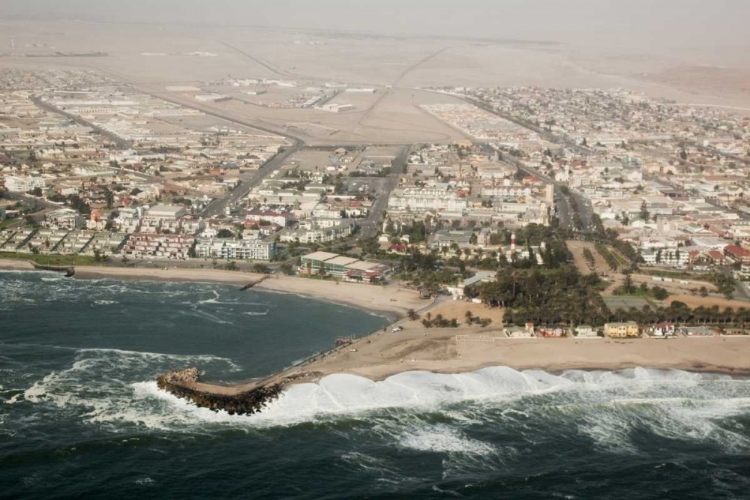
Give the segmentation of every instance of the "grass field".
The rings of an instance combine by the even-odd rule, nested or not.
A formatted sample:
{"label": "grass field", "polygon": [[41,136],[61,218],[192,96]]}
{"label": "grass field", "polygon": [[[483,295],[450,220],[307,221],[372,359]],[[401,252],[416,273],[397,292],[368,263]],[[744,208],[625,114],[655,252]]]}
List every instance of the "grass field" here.
{"label": "grass field", "polygon": [[0,258],[7,259],[13,259],[30,261],[42,265],[62,266],[81,265],[85,265],[89,266],[98,264],[93,256],[69,255],[47,254],[35,254],[8,252],[0,252]]}
{"label": "grass field", "polygon": [[648,301],[641,297],[625,296],[610,296],[602,298],[610,310],[613,311],[623,309],[627,310],[634,307],[639,309],[648,304]]}

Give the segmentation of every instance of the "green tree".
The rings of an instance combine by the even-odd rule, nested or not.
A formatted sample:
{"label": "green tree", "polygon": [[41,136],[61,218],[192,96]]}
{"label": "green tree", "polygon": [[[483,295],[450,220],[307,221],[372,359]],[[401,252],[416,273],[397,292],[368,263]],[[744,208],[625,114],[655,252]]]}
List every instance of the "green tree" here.
{"label": "green tree", "polygon": [[114,200],[114,195],[111,190],[107,187],[105,185],[104,190],[104,194],[105,198],[106,206],[109,210],[113,208]]}
{"label": "green tree", "polygon": [[641,205],[640,214],[640,218],[645,221],[648,221],[650,217],[650,214],[645,200],[644,200]]}
{"label": "green tree", "polygon": [[252,266],[252,271],[256,273],[262,274],[266,274],[270,272],[270,270],[268,266],[264,264],[260,263],[257,263]]}
{"label": "green tree", "polygon": [[290,263],[284,262],[279,267],[280,272],[286,275],[292,275],[293,273],[293,267]]}

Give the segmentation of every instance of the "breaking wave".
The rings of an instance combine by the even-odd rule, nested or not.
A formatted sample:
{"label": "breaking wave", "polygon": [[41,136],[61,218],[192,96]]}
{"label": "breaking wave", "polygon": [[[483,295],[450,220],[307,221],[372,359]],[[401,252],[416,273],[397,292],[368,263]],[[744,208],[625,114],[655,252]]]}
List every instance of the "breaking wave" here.
{"label": "breaking wave", "polygon": [[113,431],[137,427],[175,432],[217,432],[228,428],[249,431],[305,424],[347,429],[356,428],[405,451],[447,454],[445,470],[454,472],[500,466],[516,453],[514,446],[501,446],[478,439],[468,430],[500,425],[499,430],[532,439],[539,427],[583,437],[599,450],[621,454],[637,454],[643,444],[635,437],[646,433],[653,439],[708,444],[725,453],[747,453],[750,449],[750,380],[734,379],[728,376],[640,368],[617,371],[567,371],[556,375],[539,370],[518,371],[507,367],[494,367],[461,374],[438,374],[418,371],[401,373],[377,382],[356,375],[338,374],[323,377],[319,382],[293,385],[259,414],[248,416],[231,415],[202,408],[157,389],[154,378],[158,373],[192,364],[212,374],[228,374],[242,370],[233,360],[210,355],[177,355],[109,349],[75,349],[69,368],[52,371],[40,379],[27,379],[26,388],[6,394],[5,405],[34,404],[39,418],[52,419],[62,415]]}
{"label": "breaking wave", "polygon": [[[401,373],[378,383],[352,375],[330,375],[319,382],[291,386],[261,413],[250,416],[235,416],[200,408],[157,389],[154,381],[132,384],[137,398],[154,401],[159,410],[159,426],[167,428],[184,425],[255,428],[286,426],[309,422],[324,425],[353,421],[376,423],[395,445],[407,449],[485,456],[499,463],[510,451],[495,448],[468,437],[460,430],[500,421],[515,432],[525,433],[530,423],[566,428],[591,440],[596,447],[619,453],[634,453],[639,445],[631,437],[639,431],[646,431],[664,439],[711,443],[726,452],[747,452],[750,448],[750,435],[735,423],[736,417],[750,417],[750,382],[717,375],[641,369],[606,372],[569,371],[556,375],[536,370],[518,371],[501,366],[469,373],[450,375],[416,372]],[[444,422],[434,425],[427,416],[436,412]]]}

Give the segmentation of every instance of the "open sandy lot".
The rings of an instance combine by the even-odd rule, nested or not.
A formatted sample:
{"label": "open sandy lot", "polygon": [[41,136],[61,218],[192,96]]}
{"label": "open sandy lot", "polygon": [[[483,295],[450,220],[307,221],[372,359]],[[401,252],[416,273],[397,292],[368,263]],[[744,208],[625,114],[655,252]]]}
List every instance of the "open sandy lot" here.
{"label": "open sandy lot", "polygon": [[679,301],[684,303],[689,307],[694,308],[703,306],[704,307],[711,307],[715,305],[722,309],[730,307],[736,310],[741,307],[750,308],[750,302],[735,300],[729,300],[719,297],[712,296],[708,297],[702,297],[693,295],[681,294],[671,296],[665,301],[668,305],[675,301]]}
{"label": "open sandy lot", "polygon": [[503,318],[505,310],[501,308],[491,308],[484,304],[478,304],[470,302],[450,300],[440,303],[430,310],[433,318],[438,314],[442,314],[443,318],[450,319],[456,318],[460,324],[466,324],[466,312],[470,311],[475,318],[487,318],[493,320],[489,328],[495,329],[502,326],[503,322]]}

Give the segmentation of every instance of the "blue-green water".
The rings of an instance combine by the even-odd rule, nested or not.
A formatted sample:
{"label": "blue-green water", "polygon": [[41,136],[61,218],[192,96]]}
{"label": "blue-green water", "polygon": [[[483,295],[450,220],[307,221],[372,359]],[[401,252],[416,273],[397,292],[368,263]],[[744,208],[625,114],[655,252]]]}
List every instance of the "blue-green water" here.
{"label": "blue-green water", "polygon": [[266,374],[329,347],[337,335],[368,332],[383,325],[387,320],[348,308],[302,298],[212,285],[68,280],[53,274],[0,273],[0,498],[338,498],[641,499],[750,499],[750,381],[681,372],[639,369],[616,372],[569,372],[555,374],[498,367],[460,375],[405,373],[378,383],[347,375],[329,376],[319,383],[294,386],[260,415],[232,416],[197,408],[156,390],[153,376],[169,369],[195,364],[214,379],[235,380]]}

